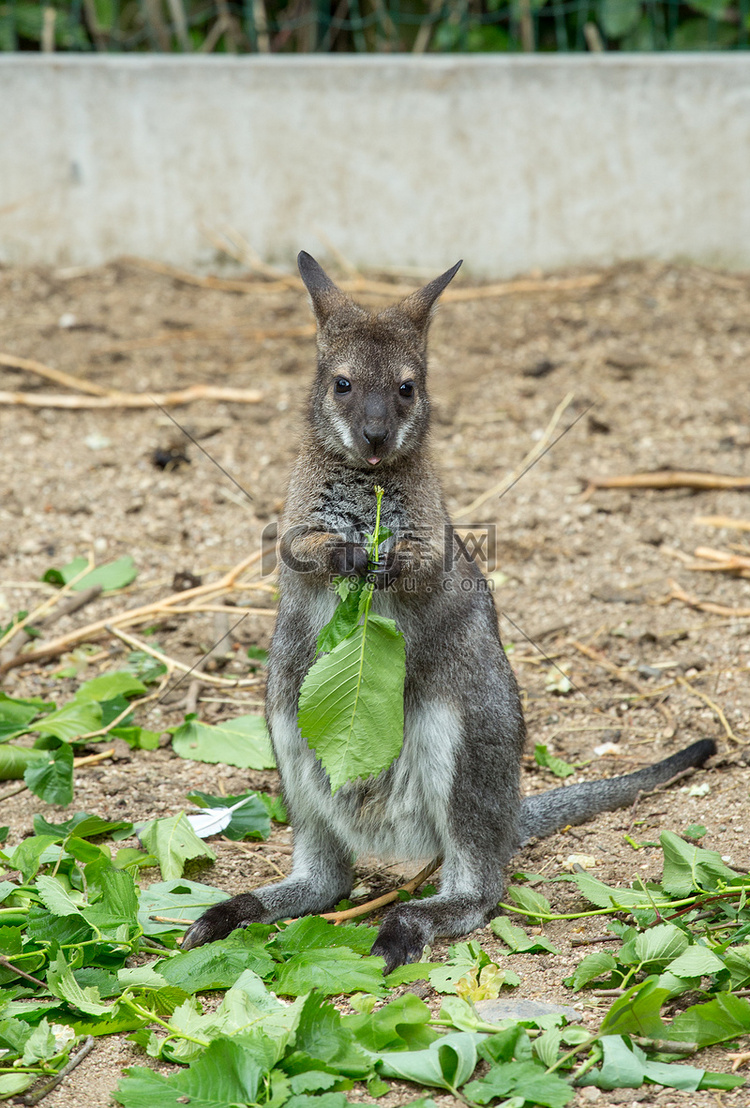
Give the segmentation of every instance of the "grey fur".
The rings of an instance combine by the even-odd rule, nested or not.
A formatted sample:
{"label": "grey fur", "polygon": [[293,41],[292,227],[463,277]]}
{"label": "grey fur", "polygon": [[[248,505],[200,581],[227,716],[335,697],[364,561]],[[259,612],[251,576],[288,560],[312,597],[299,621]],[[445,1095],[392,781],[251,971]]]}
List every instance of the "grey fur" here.
{"label": "grey fur", "polygon": [[[353,856],[367,853],[402,861],[442,856],[441,892],[429,899],[396,905],[386,916],[372,951],[385,957],[386,969],[418,958],[434,936],[456,937],[484,924],[495,911],[503,889],[503,868],[523,841],[632,801],[640,789],[652,787],[688,766],[701,764],[714,750],[712,742],[700,743],[653,767],[627,777],[564,788],[521,801],[519,783],[525,728],[516,682],[500,640],[493,598],[478,567],[450,543],[450,522],[428,448],[430,407],[426,387],[426,334],[436,299],[458,270],[456,266],[401,303],[372,315],[346,297],[308,254],[300,254],[299,264],[318,323],[318,370],[310,398],[306,433],[291,478],[282,528],[279,611],[268,666],[267,717],[295,837],[292,874],[286,879],[211,907],[186,933],[183,950],[222,937],[238,926],[326,910],[351,891]],[[363,536],[374,523],[374,484],[383,485],[382,523],[394,533],[390,550],[377,569],[374,609],[395,619],[404,635],[406,648],[404,748],[394,764],[375,779],[348,783],[332,797],[327,776],[299,732],[296,720],[300,686],[315,658],[317,633],[332,615],[336,599],[329,582],[336,572],[364,572]]]}

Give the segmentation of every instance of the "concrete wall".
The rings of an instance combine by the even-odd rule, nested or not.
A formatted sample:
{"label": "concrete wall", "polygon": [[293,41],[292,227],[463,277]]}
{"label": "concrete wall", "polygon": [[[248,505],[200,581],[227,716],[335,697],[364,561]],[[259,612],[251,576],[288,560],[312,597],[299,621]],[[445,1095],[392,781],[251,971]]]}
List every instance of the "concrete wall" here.
{"label": "concrete wall", "polygon": [[324,254],[327,239],[358,265],[417,265],[439,270],[462,256],[472,272],[498,275],[647,256],[750,266],[750,55],[744,54],[679,55],[350,57],[0,56],[0,262],[90,264],[128,252],[189,267],[210,260],[213,253],[200,224],[234,226],[266,259],[290,261],[300,246]]}

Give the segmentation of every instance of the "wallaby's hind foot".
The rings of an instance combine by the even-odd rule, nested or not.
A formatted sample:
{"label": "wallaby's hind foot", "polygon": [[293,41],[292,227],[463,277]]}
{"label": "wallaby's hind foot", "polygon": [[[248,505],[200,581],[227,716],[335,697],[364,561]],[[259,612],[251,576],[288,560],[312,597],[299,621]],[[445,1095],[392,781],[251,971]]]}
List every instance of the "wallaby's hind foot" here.
{"label": "wallaby's hind foot", "polygon": [[221,902],[207,909],[186,931],[180,949],[186,951],[210,942],[225,938],[234,930],[245,927],[252,923],[261,921],[264,913],[263,905],[252,893],[246,893]]}
{"label": "wallaby's hind foot", "polygon": [[521,805],[518,846],[524,846],[532,837],[543,838],[562,827],[579,824],[587,821],[600,812],[613,810],[633,803],[640,792],[658,787],[687,769],[700,767],[717,751],[714,740],[703,739],[660,762],[628,775],[563,787],[524,798]]}

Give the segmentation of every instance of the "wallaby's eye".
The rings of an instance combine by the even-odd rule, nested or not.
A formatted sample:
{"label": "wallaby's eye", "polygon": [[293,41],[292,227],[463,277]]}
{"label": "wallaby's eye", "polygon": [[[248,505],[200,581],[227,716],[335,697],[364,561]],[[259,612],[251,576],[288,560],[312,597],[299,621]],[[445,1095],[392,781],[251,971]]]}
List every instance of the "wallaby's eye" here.
{"label": "wallaby's eye", "polygon": [[414,393],[414,384],[410,380],[401,384],[399,388],[399,393],[402,398],[409,399],[413,397]]}
{"label": "wallaby's eye", "polygon": [[337,377],[334,384],[335,393],[342,394],[347,393],[351,391],[351,382],[347,379],[343,377]]}

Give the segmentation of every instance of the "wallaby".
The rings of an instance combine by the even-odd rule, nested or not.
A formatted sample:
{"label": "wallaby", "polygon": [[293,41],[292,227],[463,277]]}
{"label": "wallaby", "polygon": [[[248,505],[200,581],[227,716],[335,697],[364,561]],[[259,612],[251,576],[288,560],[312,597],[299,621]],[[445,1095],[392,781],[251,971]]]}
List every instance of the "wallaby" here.
{"label": "wallaby", "polygon": [[[183,950],[227,936],[234,928],[327,910],[351,892],[353,857],[361,853],[403,861],[442,856],[441,889],[434,897],[397,904],[387,912],[371,951],[385,959],[385,971],[419,958],[434,937],[457,937],[484,925],[496,910],[503,888],[503,868],[523,842],[634,801],[640,790],[652,788],[687,768],[701,765],[716,750],[713,741],[701,741],[655,765],[623,777],[561,788],[521,800],[519,780],[525,728],[516,681],[503,648],[492,594],[481,571],[460,546],[444,540],[453,534],[429,451],[430,405],[426,385],[426,337],[433,308],[461,262],[396,305],[371,314],[342,293],[311,256],[303,251],[297,261],[317,320],[318,369],[310,397],[302,447],[292,473],[281,531],[280,604],[268,662],[267,719],[294,834],[292,875],[211,907],[186,931]],[[334,576],[369,574],[376,584],[372,609],[395,620],[405,638],[404,745],[396,761],[376,778],[352,781],[332,795],[327,775],[299,731],[297,719],[301,683],[316,657],[316,638],[335,608]],[[382,524],[392,532],[388,553],[369,566],[363,537],[374,525],[375,483],[383,487]]]}

